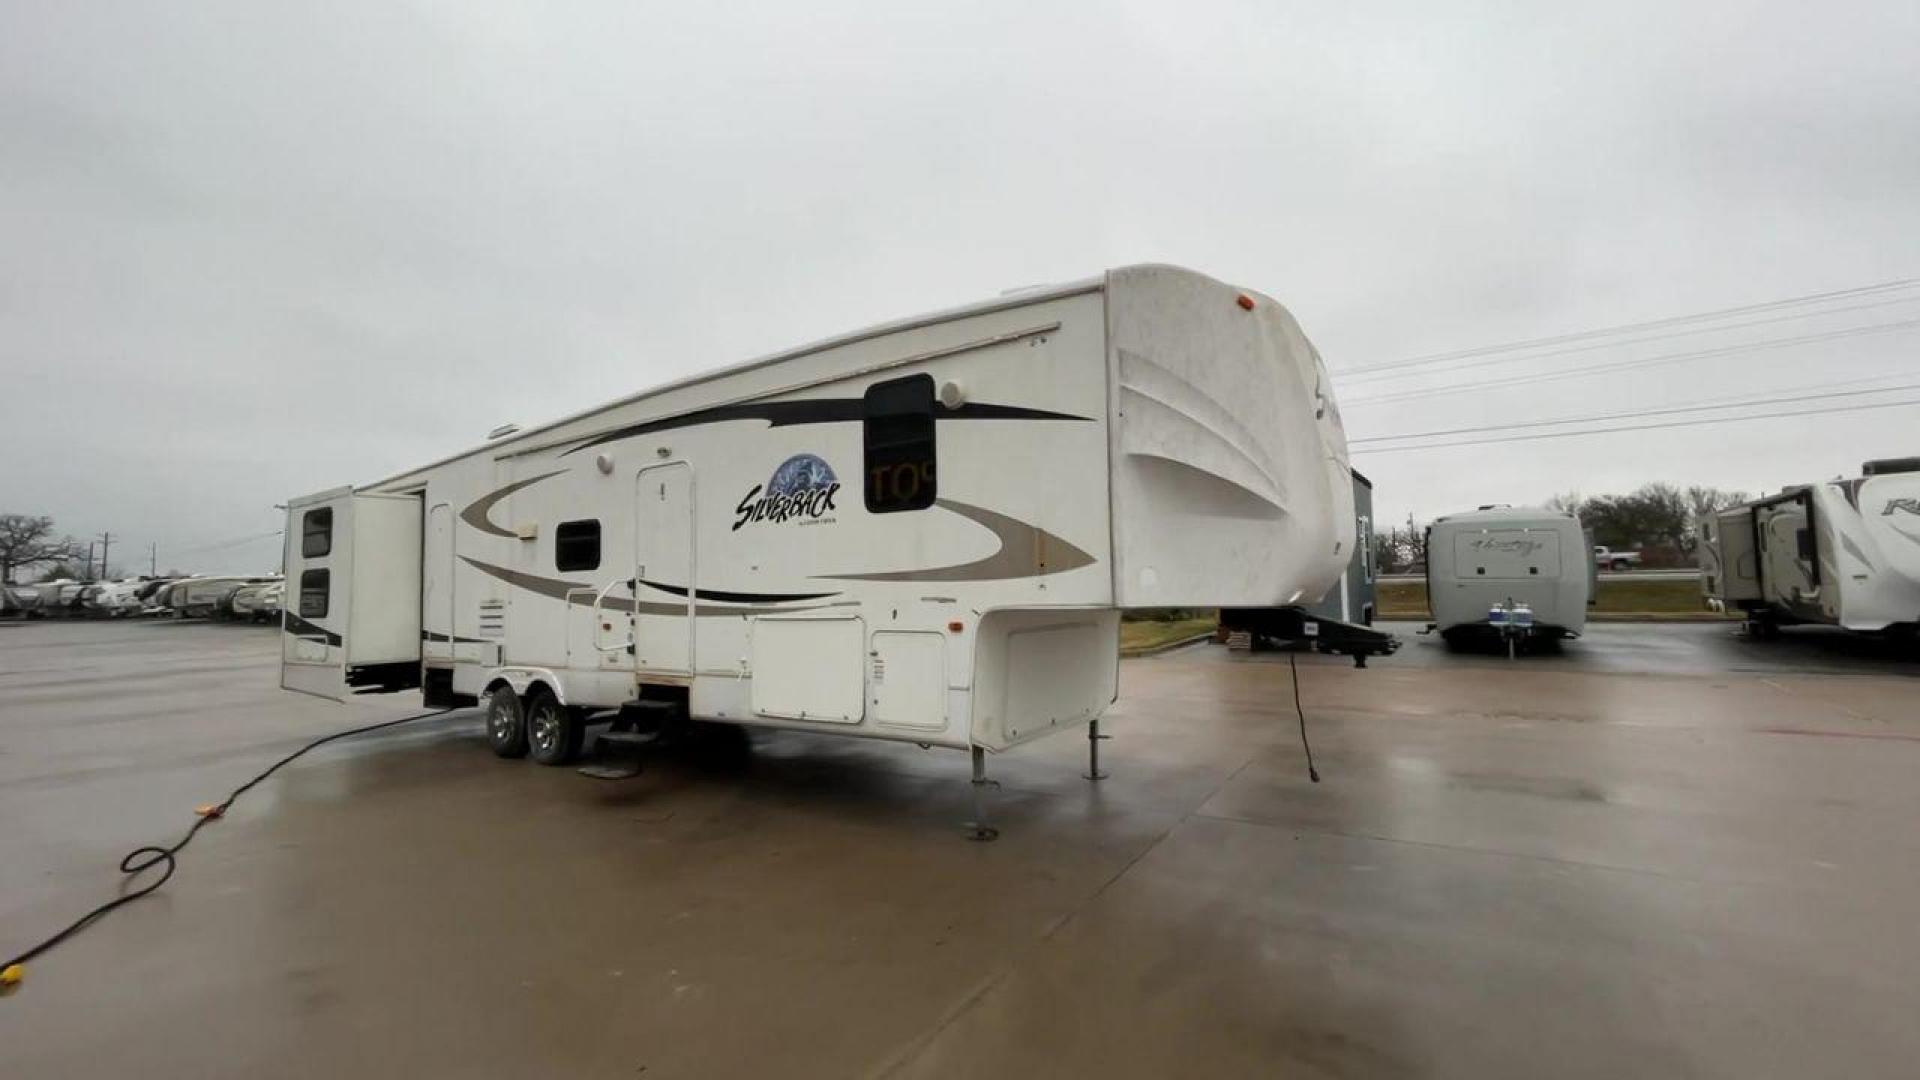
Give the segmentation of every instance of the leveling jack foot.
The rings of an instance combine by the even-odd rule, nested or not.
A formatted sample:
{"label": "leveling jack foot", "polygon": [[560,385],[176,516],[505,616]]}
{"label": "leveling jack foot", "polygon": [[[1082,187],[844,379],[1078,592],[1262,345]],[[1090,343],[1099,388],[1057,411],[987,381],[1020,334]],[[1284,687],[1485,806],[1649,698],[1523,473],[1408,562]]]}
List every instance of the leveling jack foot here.
{"label": "leveling jack foot", "polygon": [[1101,770],[1099,760],[1099,743],[1112,737],[1100,733],[1098,719],[1089,723],[1088,730],[1089,752],[1089,770],[1082,776],[1090,781],[1097,781],[1109,778],[1111,774]]}
{"label": "leveling jack foot", "polygon": [[999,830],[988,823],[985,792],[988,787],[999,788],[998,782],[986,778],[985,765],[985,750],[976,746],[971,750],[972,764],[972,781],[974,820],[967,823],[969,841],[986,842],[994,840],[999,836]]}

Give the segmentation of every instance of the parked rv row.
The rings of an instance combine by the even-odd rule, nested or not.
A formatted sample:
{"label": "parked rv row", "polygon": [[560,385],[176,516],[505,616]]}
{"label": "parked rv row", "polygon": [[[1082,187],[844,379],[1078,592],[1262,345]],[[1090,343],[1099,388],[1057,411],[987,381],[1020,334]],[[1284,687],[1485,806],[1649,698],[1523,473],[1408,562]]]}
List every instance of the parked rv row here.
{"label": "parked rv row", "polygon": [[1743,612],[1755,636],[1772,637],[1786,624],[1824,624],[1864,633],[1913,633],[1920,628],[1920,457],[1866,461],[1861,476],[1786,487],[1776,494],[1697,519],[1703,590],[1709,605],[1719,610]]}
{"label": "parked rv row", "polygon": [[[1743,612],[1749,633],[1765,639],[1794,624],[1837,626],[1863,634],[1920,634],[1920,457],[1866,461],[1859,476],[1790,486],[1773,495],[1700,517],[1695,523],[1705,604],[1710,610]],[[1504,642],[1513,647],[1578,637],[1596,593],[1595,569],[1615,565],[1620,554],[1593,547],[1573,514],[1550,510],[1488,507],[1436,519],[1427,535],[1427,587],[1434,628],[1453,647],[1472,640]]]}
{"label": "parked rv row", "polygon": [[84,582],[65,580],[36,584],[0,586],[0,615],[29,618],[54,617],[209,617],[258,622],[279,620],[285,583],[279,576],[203,576],[184,578],[139,577],[113,581]]}

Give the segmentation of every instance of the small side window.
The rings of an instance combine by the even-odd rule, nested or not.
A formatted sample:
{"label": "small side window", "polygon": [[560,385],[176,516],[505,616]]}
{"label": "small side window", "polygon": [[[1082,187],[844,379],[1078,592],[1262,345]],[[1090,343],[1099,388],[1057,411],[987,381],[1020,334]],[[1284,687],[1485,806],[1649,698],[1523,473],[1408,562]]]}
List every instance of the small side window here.
{"label": "small side window", "polygon": [[592,571],[600,566],[601,526],[597,519],[566,522],[559,524],[555,533],[555,555],[557,569],[561,571]]}
{"label": "small side window", "polygon": [[1376,554],[1374,534],[1370,517],[1363,516],[1358,519],[1358,539],[1361,546],[1363,581],[1370,584],[1374,581],[1376,570]]}
{"label": "small side window", "polygon": [[330,552],[333,517],[332,508],[324,507],[308,511],[303,515],[301,553],[303,558],[315,558],[327,556]]}
{"label": "small side window", "polygon": [[324,618],[328,614],[330,591],[330,570],[323,568],[302,571],[299,584],[298,614],[302,619]]}
{"label": "small side window", "polygon": [[886,513],[923,509],[934,505],[937,489],[935,386],[931,375],[921,374],[871,385],[864,396],[863,425],[864,444],[865,506],[872,513]]}

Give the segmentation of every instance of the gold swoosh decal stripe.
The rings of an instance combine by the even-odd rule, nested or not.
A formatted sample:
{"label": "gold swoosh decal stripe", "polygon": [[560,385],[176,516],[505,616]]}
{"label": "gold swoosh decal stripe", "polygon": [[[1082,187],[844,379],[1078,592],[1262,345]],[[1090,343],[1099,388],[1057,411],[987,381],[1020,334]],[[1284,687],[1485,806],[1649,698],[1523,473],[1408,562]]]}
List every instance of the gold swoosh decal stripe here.
{"label": "gold swoosh decal stripe", "polygon": [[[497,566],[463,555],[462,560],[477,569],[510,585],[544,596],[581,606],[592,606],[592,597],[580,590],[591,590],[593,586],[560,579],[549,578]],[[600,604],[603,609],[647,615],[686,617],[686,603],[671,604],[647,602],[609,596]],[[719,617],[769,613],[785,613],[815,610],[836,605],[780,606],[750,605],[724,607],[696,604],[695,617]]]}
{"label": "gold swoosh decal stripe", "polygon": [[543,480],[562,474],[565,470],[556,470],[510,484],[484,496],[461,511],[460,518],[479,531],[493,535],[511,538],[517,536],[514,532],[494,524],[487,515],[495,504],[515,492]]}
{"label": "gold swoosh decal stripe", "polygon": [[820,575],[814,577],[831,580],[944,582],[1005,580],[1051,575],[1090,566],[1097,561],[1093,556],[1055,534],[995,511],[946,499],[936,499],[935,505],[976,522],[994,534],[1001,547],[991,555],[966,563],[926,569],[887,572]]}

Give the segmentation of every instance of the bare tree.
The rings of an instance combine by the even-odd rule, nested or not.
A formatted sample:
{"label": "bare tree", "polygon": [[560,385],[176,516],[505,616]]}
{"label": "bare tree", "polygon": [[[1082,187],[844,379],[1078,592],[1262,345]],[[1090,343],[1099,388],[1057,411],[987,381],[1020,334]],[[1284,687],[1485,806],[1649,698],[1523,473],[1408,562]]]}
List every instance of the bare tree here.
{"label": "bare tree", "polygon": [[1427,547],[1427,536],[1425,527],[1417,524],[1411,512],[1407,520],[1407,536],[1406,543],[1408,567],[1422,569],[1426,567],[1428,554]]}
{"label": "bare tree", "polygon": [[1578,491],[1571,491],[1550,496],[1544,503],[1545,508],[1573,514],[1578,516],[1583,503],[1582,497]]}
{"label": "bare tree", "polygon": [[69,538],[54,536],[54,523],[52,517],[5,513],[0,515],[0,582],[13,583],[16,570],[24,569],[41,563],[56,562],[74,557],[77,545]]}
{"label": "bare tree", "polygon": [[1730,508],[1750,500],[1748,494],[1743,491],[1725,491],[1709,486],[1694,485],[1687,488],[1684,494],[1693,516],[1697,518],[1717,511]]}

